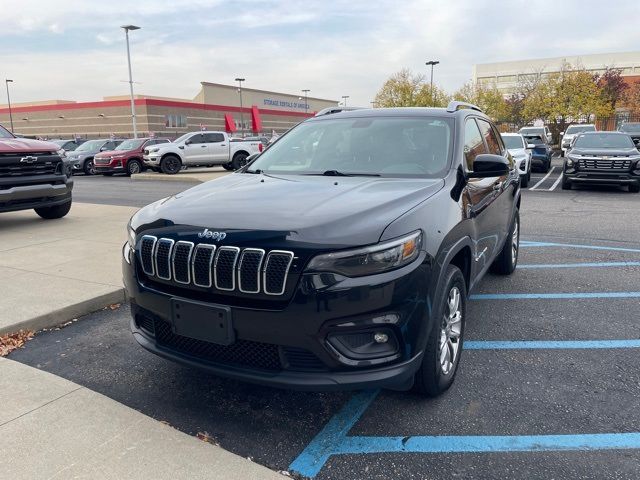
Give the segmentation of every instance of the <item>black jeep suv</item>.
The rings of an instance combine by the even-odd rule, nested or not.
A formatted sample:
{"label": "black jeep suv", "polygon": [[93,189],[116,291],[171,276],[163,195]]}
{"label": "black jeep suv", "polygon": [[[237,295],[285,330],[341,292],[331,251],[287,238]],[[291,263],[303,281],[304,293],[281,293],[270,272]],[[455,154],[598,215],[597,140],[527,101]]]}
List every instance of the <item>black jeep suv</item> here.
{"label": "black jeep suv", "polygon": [[495,126],[477,107],[453,101],[447,109],[421,108],[366,109],[317,116],[294,127],[242,170],[147,206],[132,217],[123,254],[124,280],[132,311],[132,329],[135,339],[145,348],[168,359],[206,368],[219,375],[275,386],[305,389],[326,389],[380,387],[417,390],[428,395],[438,395],[452,384],[462,351],[467,295],[488,269],[508,275],[516,268],[519,240],[519,176]]}

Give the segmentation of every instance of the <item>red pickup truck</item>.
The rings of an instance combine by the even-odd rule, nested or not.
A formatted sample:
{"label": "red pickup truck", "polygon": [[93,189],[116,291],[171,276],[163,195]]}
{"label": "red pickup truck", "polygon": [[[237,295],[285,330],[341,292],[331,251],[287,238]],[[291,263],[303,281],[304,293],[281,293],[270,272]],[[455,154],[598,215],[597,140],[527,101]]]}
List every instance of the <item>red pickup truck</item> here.
{"label": "red pickup truck", "polygon": [[140,173],[144,168],[142,160],[144,148],[157,144],[168,143],[171,141],[165,138],[139,138],[126,140],[121,143],[113,150],[98,153],[94,157],[94,166],[96,174],[101,174],[110,176],[116,173],[123,173],[129,175]]}
{"label": "red pickup truck", "polygon": [[55,143],[16,137],[0,125],[0,212],[34,209],[39,216],[46,219],[54,219],[64,217],[71,209],[73,181],[71,165],[66,159],[65,152]]}

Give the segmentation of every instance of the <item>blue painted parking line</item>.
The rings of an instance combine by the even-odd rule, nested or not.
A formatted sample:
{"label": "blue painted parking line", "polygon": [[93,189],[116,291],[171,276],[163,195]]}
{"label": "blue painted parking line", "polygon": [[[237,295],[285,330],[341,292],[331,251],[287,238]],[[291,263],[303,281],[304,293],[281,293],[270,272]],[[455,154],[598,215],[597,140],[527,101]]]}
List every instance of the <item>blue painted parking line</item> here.
{"label": "blue painted parking line", "polygon": [[582,299],[605,298],[640,298],[640,292],[577,292],[573,293],[515,293],[493,294],[474,294],[470,296],[470,300],[500,300],[523,299]]}
{"label": "blue painted parking line", "polygon": [[596,245],[569,244],[548,242],[520,241],[520,248],[541,247],[560,247],[575,248],[596,250],[613,251],[625,252],[640,253],[640,249],[627,248],[621,247],[595,246]]}
{"label": "blue painted parking line", "polygon": [[630,339],[628,340],[584,340],[562,341],[547,341],[543,340],[537,341],[464,341],[464,350],[505,350],[528,349],[610,349],[633,348],[640,348],[640,339]]}
{"label": "blue painted parking line", "polygon": [[640,433],[606,433],[603,434],[549,435],[505,436],[424,436],[402,437],[365,437],[359,436],[345,437],[343,442],[336,446],[335,454],[396,453],[400,452],[415,453],[449,453],[472,452],[512,452],[535,451],[568,451],[615,449],[640,449]]}
{"label": "blue painted parking line", "polygon": [[519,264],[517,268],[520,269],[542,269],[565,268],[588,268],[611,267],[631,267],[640,266],[640,261],[631,261],[627,262],[595,262],[579,263],[557,264]]}

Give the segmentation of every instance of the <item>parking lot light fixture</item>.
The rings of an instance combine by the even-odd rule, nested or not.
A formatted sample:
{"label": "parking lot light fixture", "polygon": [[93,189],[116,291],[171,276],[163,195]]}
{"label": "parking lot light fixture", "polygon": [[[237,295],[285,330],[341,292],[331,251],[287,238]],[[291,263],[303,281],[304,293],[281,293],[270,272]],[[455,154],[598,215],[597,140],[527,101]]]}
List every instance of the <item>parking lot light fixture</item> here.
{"label": "parking lot light fixture", "polygon": [[347,105],[347,100],[349,97],[348,95],[344,95],[342,96],[343,102],[343,106],[346,107]]}
{"label": "parking lot light fixture", "polygon": [[431,99],[431,106],[435,106],[434,92],[433,85],[433,78],[434,66],[440,63],[441,62],[432,60],[427,62],[426,63],[427,66],[431,66],[430,89]]}
{"label": "parking lot light fixture", "polygon": [[126,41],[127,57],[129,78],[130,92],[131,111],[133,132],[134,139],[138,137],[137,132],[137,128],[133,87],[132,72],[130,55],[129,36],[129,31],[138,30],[142,27],[131,25],[124,25],[120,27],[125,30]]}
{"label": "parking lot light fixture", "polygon": [[11,104],[9,90],[9,83],[13,83],[13,79],[5,79],[6,88],[7,96],[8,107],[10,119],[10,125],[11,131],[13,134],[14,129],[12,115]]}
{"label": "parking lot light fixture", "polygon": [[308,94],[310,91],[310,89],[302,89],[303,94],[304,92],[305,108],[305,113],[308,113]]}
{"label": "parking lot light fixture", "polygon": [[245,136],[244,125],[243,107],[242,92],[242,84],[245,80],[245,78],[241,78],[239,77],[234,79],[237,81],[239,85],[238,91],[239,93],[240,106],[241,126],[241,130],[243,138]]}

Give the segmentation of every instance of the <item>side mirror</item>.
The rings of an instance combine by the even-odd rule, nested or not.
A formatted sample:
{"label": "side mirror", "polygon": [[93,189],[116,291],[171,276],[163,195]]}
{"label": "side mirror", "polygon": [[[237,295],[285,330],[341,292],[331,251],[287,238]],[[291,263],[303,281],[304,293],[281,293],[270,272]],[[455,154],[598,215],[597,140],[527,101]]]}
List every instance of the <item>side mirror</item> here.
{"label": "side mirror", "polygon": [[531,144],[529,143],[526,148],[529,149],[533,149],[537,146],[535,144]]}
{"label": "side mirror", "polygon": [[184,145],[188,145],[192,143],[189,139],[187,140],[185,140]]}
{"label": "side mirror", "polygon": [[473,172],[470,172],[468,176],[471,178],[479,178],[496,177],[508,174],[510,170],[508,159],[499,155],[489,154],[481,154],[476,157],[473,163]]}
{"label": "side mirror", "polygon": [[561,132],[560,133],[559,135],[561,136],[564,136],[565,132],[563,131]]}

